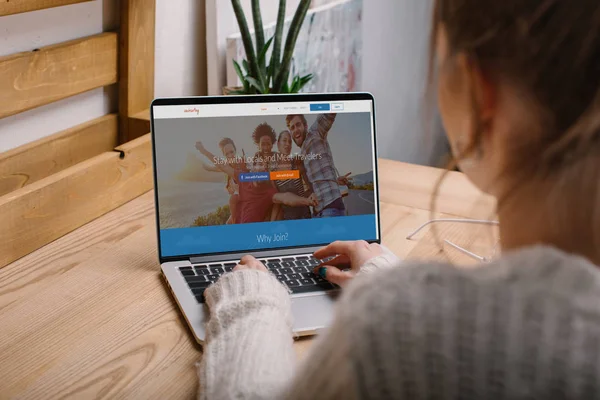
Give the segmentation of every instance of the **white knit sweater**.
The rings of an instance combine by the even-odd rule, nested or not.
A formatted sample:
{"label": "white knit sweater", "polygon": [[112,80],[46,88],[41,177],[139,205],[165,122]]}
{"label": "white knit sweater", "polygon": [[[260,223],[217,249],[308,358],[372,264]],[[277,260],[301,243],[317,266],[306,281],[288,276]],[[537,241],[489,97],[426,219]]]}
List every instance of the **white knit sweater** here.
{"label": "white knit sweater", "polygon": [[339,299],[334,323],[317,341],[301,367],[296,370],[289,296],[281,284],[267,273],[247,270],[227,274],[207,291],[207,302],[211,312],[203,358],[199,367],[200,399],[457,399],[525,398],[530,399],[600,399],[600,271],[586,260],[548,248],[539,247],[514,252],[491,264],[475,269],[459,269],[447,264],[408,263],[393,269],[394,257],[386,254],[369,261]]}

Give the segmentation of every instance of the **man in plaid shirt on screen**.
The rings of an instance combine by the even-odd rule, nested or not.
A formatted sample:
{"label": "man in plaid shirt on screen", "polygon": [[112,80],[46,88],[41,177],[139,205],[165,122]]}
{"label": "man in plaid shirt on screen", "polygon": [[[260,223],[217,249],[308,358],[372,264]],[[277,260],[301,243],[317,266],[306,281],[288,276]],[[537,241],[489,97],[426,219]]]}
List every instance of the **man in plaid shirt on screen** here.
{"label": "man in plaid shirt on screen", "polygon": [[307,178],[310,182],[317,197],[318,203],[314,210],[314,218],[344,216],[346,210],[339,187],[337,170],[334,164],[332,153],[327,138],[330,130],[336,118],[336,114],[319,114],[316,120],[309,129],[305,115],[287,115],[286,123],[297,146],[301,148],[301,153],[303,157]]}

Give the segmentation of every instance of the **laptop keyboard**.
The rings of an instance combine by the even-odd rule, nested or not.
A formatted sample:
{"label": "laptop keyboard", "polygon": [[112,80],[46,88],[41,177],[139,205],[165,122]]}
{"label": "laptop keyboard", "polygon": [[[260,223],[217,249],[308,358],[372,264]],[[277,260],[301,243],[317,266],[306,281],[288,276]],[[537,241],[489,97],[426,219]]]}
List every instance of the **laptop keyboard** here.
{"label": "laptop keyboard", "polygon": [[[290,257],[261,259],[271,274],[273,274],[280,282],[286,286],[291,294],[313,292],[330,290],[338,288],[312,272],[312,269],[329,259],[320,260],[310,256],[294,256]],[[195,298],[200,303],[204,303],[204,292],[210,285],[218,280],[223,273],[231,272],[237,264],[236,262],[227,262],[225,263],[212,263],[179,268]]]}

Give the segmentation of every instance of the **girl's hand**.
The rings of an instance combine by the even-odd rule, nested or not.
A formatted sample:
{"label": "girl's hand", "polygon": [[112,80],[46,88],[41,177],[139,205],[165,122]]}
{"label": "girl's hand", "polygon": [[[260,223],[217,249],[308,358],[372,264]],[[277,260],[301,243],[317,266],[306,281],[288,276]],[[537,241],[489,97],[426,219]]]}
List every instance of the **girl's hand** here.
{"label": "girl's hand", "polygon": [[365,241],[337,241],[315,252],[314,256],[319,259],[335,256],[335,258],[322,265],[315,268],[314,273],[337,285],[343,286],[356,276],[362,266],[373,258],[383,254],[383,249],[379,244],[375,243],[370,244]]}
{"label": "girl's hand", "polygon": [[232,271],[244,270],[248,269],[249,270],[256,270],[266,272],[268,272],[267,268],[265,267],[263,263],[259,261],[251,255],[246,255],[241,258],[240,262]]}

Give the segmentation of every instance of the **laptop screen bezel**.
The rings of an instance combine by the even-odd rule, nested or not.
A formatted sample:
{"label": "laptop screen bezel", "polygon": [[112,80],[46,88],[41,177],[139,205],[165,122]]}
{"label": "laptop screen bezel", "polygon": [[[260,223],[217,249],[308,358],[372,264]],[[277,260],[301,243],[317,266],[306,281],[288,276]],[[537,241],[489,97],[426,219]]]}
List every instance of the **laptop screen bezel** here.
{"label": "laptop screen bezel", "polygon": [[[194,97],[160,98],[154,99],[150,107],[150,120],[152,145],[155,212],[155,218],[159,260],[161,264],[167,262],[194,259],[205,257],[215,258],[215,256],[222,257],[229,255],[233,256],[251,252],[247,250],[235,250],[224,252],[179,255],[175,256],[162,256],[161,245],[158,186],[157,182],[156,153],[154,121],[154,106],[161,106],[186,105],[192,106],[199,105],[259,103],[300,102],[313,102],[369,100],[372,104],[371,113],[372,138],[374,147],[375,158],[374,163],[374,177],[376,197],[376,203],[377,239],[367,241],[371,243],[381,243],[380,199],[379,186],[377,141],[375,111],[375,101],[372,94],[365,92],[358,92],[354,93],[299,94],[265,95],[231,96],[212,96]],[[308,245],[261,249],[252,249],[251,253],[259,258],[262,253],[271,253],[275,251],[283,251],[307,249],[314,249],[330,243],[316,243]]]}

